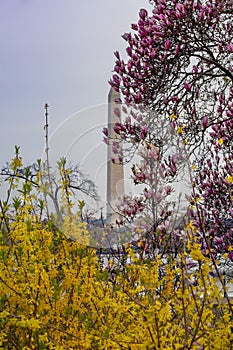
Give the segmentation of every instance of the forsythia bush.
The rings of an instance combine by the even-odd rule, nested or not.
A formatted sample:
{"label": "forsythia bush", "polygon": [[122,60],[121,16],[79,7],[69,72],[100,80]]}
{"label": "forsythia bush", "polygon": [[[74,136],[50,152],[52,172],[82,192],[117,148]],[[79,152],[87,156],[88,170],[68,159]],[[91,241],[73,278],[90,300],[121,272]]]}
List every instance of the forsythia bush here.
{"label": "forsythia bush", "polygon": [[[135,252],[128,248],[128,261],[123,268],[116,269],[114,281],[110,281],[108,271],[101,267],[94,250],[89,249],[74,241],[68,239],[65,231],[61,232],[55,230],[47,224],[44,225],[33,218],[30,207],[26,205],[13,219],[9,226],[9,232],[1,235],[0,262],[0,319],[1,335],[1,349],[146,349],[230,349],[233,343],[231,315],[231,307],[226,303],[222,303],[223,297],[210,274],[212,263],[208,258],[203,258],[197,244],[191,249],[192,262],[196,261],[198,268],[187,268],[187,253],[180,254],[176,261],[163,260],[159,254],[154,261],[139,258]],[[86,230],[82,222],[77,230],[82,234]]]}
{"label": "forsythia bush", "polygon": [[[99,349],[125,349],[130,350],[143,349],[147,350],[158,349],[233,349],[232,320],[232,308],[228,298],[226,303],[227,290],[220,290],[212,273],[216,267],[217,262],[203,256],[199,246],[192,237],[192,224],[187,227],[187,237],[190,237],[177,257],[157,254],[153,260],[137,253],[130,245],[124,248],[121,256],[112,256],[108,262],[102,263],[94,249],[88,248],[89,234],[85,224],[68,210],[62,225],[56,228],[50,220],[45,221],[41,220],[41,202],[26,179],[20,191],[21,198],[13,198],[12,203],[0,201],[0,222],[1,226],[0,247],[0,349],[57,349]],[[10,187],[19,187],[17,177],[10,180]],[[14,161],[11,165],[16,174],[21,162]]]}

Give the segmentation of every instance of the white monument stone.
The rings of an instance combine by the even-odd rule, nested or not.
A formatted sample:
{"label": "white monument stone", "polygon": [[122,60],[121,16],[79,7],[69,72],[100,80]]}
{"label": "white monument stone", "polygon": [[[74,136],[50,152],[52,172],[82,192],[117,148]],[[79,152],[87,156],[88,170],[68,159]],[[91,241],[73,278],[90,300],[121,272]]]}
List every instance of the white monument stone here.
{"label": "white monument stone", "polygon": [[[117,218],[119,221],[119,216],[116,211],[116,201],[124,195],[124,169],[122,164],[118,164],[118,161],[114,164],[111,159],[116,156],[112,150],[112,143],[110,140],[110,145],[108,146],[107,165],[107,223],[112,224],[116,223]],[[120,98],[120,94],[111,87],[108,97],[108,131],[111,140],[120,136],[116,134],[113,128],[116,122],[121,121],[121,106],[119,102],[115,101]],[[120,117],[116,115],[114,111],[117,107],[119,109]]]}

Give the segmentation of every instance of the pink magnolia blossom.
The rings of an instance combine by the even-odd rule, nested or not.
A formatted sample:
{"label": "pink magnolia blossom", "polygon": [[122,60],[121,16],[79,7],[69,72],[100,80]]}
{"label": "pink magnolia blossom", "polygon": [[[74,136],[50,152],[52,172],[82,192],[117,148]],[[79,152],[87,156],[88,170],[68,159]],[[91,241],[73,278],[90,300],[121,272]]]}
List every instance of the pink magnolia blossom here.
{"label": "pink magnolia blossom", "polygon": [[108,136],[109,132],[108,134],[108,128],[104,127],[106,128],[103,128],[103,132],[105,136]]}
{"label": "pink magnolia blossom", "polygon": [[207,128],[208,124],[208,116],[205,116],[202,120],[202,126],[204,129]]}
{"label": "pink magnolia blossom", "polygon": [[119,61],[120,57],[119,51],[115,51],[114,54],[115,56]]}
{"label": "pink magnolia blossom", "polygon": [[104,137],[103,140],[105,144],[109,145],[109,138],[108,137]]}
{"label": "pink magnolia blossom", "polygon": [[177,44],[175,48],[175,55],[177,56],[180,50],[179,44]]}
{"label": "pink magnolia blossom", "polygon": [[169,50],[171,46],[171,42],[168,38],[165,42],[164,46],[165,48],[165,50]]}
{"label": "pink magnolia blossom", "polygon": [[197,66],[193,66],[193,70],[195,74],[198,74],[198,67]]}
{"label": "pink magnolia blossom", "polygon": [[233,53],[233,44],[230,43],[226,45],[227,50],[231,53]]}
{"label": "pink magnolia blossom", "polygon": [[145,9],[141,9],[139,13],[140,18],[144,20],[145,20],[145,19],[148,15],[148,13]]}
{"label": "pink magnolia blossom", "polygon": [[114,108],[114,113],[119,119],[120,115],[120,109],[118,108]]}
{"label": "pink magnolia blossom", "polygon": [[145,125],[143,128],[142,126],[141,133],[141,139],[144,140],[147,134],[147,128]]}
{"label": "pink magnolia blossom", "polygon": [[191,91],[192,87],[192,85],[188,83],[184,83],[184,87],[189,93]]}

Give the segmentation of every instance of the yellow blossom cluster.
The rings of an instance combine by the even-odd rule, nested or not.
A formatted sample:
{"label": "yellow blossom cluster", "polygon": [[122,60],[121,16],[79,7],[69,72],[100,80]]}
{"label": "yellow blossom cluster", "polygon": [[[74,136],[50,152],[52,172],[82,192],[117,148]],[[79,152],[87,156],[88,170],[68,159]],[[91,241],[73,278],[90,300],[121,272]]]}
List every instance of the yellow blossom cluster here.
{"label": "yellow blossom cluster", "polygon": [[[79,212],[75,215],[71,210],[71,204],[63,161],[60,166],[64,189],[65,215],[57,227],[49,219],[45,222],[36,214],[38,210],[35,206],[36,195],[32,193],[31,186],[25,187],[21,192],[22,199],[14,200],[13,207],[0,201],[0,343],[0,349],[41,350],[49,349],[54,350],[152,350],[156,349],[179,350],[183,349],[196,350],[202,349],[217,350],[227,350],[233,348],[232,317],[232,307],[225,288],[219,288],[219,281],[210,274],[218,263],[202,255],[199,244],[192,238],[196,228],[192,221],[185,227],[188,238],[184,243],[183,248],[175,257],[171,254],[160,255],[159,249],[154,259],[143,257],[129,245],[122,250],[122,255],[110,257],[108,267],[103,264],[95,249],[89,248],[90,236],[85,223],[81,222]],[[15,162],[12,166],[16,172],[19,163]]]}
{"label": "yellow blossom cluster", "polygon": [[[24,211],[23,215],[16,217],[10,226],[10,231],[7,237],[1,237],[0,259],[0,305],[1,309],[0,318],[1,332],[0,345],[2,349],[104,349],[200,349],[231,349],[233,338],[231,330],[231,310],[228,304],[220,303],[223,298],[214,279],[209,275],[212,265],[211,261],[203,257],[198,244],[189,244],[186,251],[176,258],[165,261],[159,254],[155,260],[142,260],[133,250],[127,249],[132,262],[124,264],[123,268],[116,268],[114,281],[110,280],[108,271],[100,264],[94,250],[67,238],[64,232],[50,230],[48,226],[35,222],[27,216]],[[188,250],[193,261],[198,263],[198,267],[192,273],[186,263]],[[74,236],[85,231],[88,238],[86,229],[83,224],[76,228]],[[114,258],[110,267],[114,269]]]}

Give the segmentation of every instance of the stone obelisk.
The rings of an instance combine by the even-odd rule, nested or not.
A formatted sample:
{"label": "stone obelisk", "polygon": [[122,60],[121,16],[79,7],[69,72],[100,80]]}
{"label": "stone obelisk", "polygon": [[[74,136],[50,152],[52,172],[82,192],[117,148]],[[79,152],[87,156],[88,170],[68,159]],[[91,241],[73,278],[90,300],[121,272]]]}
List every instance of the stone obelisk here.
{"label": "stone obelisk", "polygon": [[[120,98],[120,94],[111,87],[108,97],[108,131],[110,138],[110,143],[108,147],[107,164],[107,223],[114,224],[119,217],[115,210],[115,205],[117,200],[124,195],[124,170],[122,164],[114,164],[112,161],[115,155],[112,150],[112,140],[120,136],[115,133],[113,128],[116,122],[121,122],[121,105],[116,101]],[[114,111],[117,108],[119,111],[120,116],[117,116]]]}

